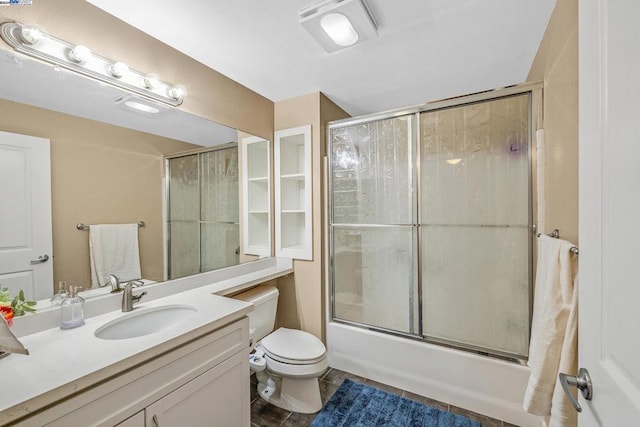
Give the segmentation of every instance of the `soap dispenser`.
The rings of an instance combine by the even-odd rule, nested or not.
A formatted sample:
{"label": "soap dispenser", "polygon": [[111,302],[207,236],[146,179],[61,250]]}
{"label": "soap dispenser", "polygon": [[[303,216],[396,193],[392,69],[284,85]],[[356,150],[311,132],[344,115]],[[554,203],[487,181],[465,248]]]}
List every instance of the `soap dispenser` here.
{"label": "soap dispenser", "polygon": [[81,287],[77,285],[73,285],[69,287],[69,295],[61,304],[61,318],[60,329],[69,329],[81,326],[85,324],[84,315],[84,306],[85,300],[77,294]]}

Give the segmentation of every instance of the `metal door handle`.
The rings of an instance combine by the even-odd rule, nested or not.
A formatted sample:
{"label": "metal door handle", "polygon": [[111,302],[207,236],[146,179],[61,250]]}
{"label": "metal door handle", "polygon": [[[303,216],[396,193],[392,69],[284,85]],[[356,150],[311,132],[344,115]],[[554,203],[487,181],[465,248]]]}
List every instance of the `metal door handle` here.
{"label": "metal door handle", "polygon": [[159,421],[157,415],[153,415],[152,420],[154,424],[155,427],[159,427],[160,425],[159,426]]}
{"label": "metal door handle", "polygon": [[38,264],[46,262],[49,260],[49,256],[46,254],[39,256],[38,259],[30,261],[30,264]]}
{"label": "metal door handle", "polygon": [[576,400],[570,390],[569,385],[579,389],[586,400],[591,400],[593,395],[593,385],[588,371],[584,368],[580,368],[577,376],[570,376],[563,373],[559,373],[559,379],[565,393],[578,413],[582,411],[581,405]]}

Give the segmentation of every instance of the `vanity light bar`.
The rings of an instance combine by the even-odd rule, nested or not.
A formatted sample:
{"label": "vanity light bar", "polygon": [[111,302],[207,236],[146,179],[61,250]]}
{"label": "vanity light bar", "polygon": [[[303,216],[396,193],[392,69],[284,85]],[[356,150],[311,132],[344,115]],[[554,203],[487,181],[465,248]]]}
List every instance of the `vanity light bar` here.
{"label": "vanity light bar", "polygon": [[0,37],[18,52],[64,68],[150,99],[174,106],[182,104],[186,91],[183,86],[169,84],[160,80],[157,75],[147,74],[131,69],[124,63],[113,61],[92,53],[88,47],[81,45],[74,45],[45,33],[34,27],[15,22],[8,22],[0,25]]}

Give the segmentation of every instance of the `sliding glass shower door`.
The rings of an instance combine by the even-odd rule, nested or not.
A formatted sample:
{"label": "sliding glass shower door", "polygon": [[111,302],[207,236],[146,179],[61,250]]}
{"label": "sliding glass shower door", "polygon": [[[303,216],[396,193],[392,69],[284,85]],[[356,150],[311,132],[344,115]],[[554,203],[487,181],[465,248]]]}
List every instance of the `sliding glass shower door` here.
{"label": "sliding glass shower door", "polygon": [[332,131],[332,223],[334,286],[334,312],[336,317],[348,321],[416,335],[418,329],[417,304],[417,259],[416,255],[417,237],[415,202],[412,189],[415,183],[413,170],[415,129],[413,117],[407,116],[348,126]]}
{"label": "sliding glass shower door", "polygon": [[239,260],[239,206],[238,173],[238,154],[237,145],[186,155],[167,158],[168,194],[167,216],[169,233],[168,252],[168,278],[173,279],[238,264]]}
{"label": "sliding glass shower door", "polygon": [[529,331],[530,200],[529,163],[529,94],[524,94],[479,103],[420,113],[420,200],[422,309],[423,335],[432,339],[498,352],[523,356],[528,353]]}
{"label": "sliding glass shower door", "polygon": [[507,357],[527,358],[529,337],[531,280],[530,103],[530,91],[466,104],[419,110],[372,119],[346,120],[330,126],[329,146],[330,242],[333,320],[387,332],[416,337],[429,341]]}

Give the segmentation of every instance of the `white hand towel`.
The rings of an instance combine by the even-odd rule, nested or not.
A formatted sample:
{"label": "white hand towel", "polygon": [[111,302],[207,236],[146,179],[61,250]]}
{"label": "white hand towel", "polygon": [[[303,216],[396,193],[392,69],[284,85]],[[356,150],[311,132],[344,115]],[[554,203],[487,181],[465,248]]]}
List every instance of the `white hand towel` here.
{"label": "white hand towel", "polygon": [[101,224],[90,226],[89,235],[91,274],[93,288],[106,285],[105,275],[114,274],[122,281],[136,280],[141,278],[138,237],[138,224]]}
{"label": "white hand towel", "polygon": [[[530,413],[548,417],[552,411],[552,401],[559,371],[561,359],[565,360],[563,370],[576,351],[573,337],[573,324],[577,315],[577,299],[574,287],[577,270],[577,259],[570,251],[574,245],[566,241],[543,235],[538,239],[538,254],[531,339],[528,365],[532,368],[524,399],[524,409]],[[569,321],[573,311],[573,320]],[[555,401],[561,401],[560,396]]]}

